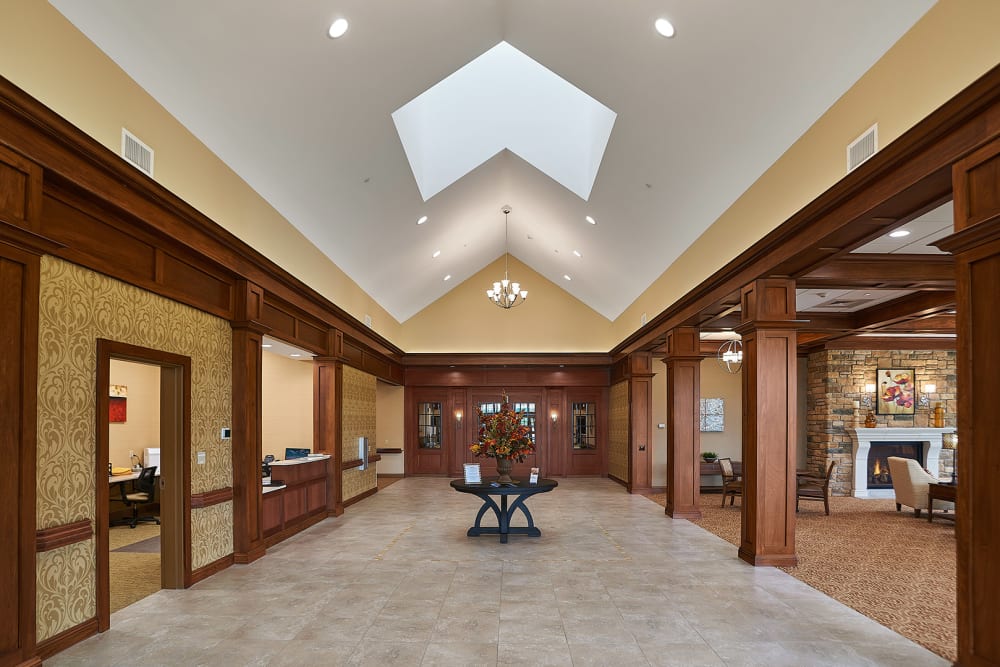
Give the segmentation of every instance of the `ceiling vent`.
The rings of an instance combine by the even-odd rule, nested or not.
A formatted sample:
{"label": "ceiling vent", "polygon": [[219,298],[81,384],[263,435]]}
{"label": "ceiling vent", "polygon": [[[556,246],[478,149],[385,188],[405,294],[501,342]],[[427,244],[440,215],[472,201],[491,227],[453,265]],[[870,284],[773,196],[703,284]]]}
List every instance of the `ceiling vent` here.
{"label": "ceiling vent", "polygon": [[878,149],[878,140],[877,123],[872,126],[856,139],[847,146],[847,171],[851,172],[861,164],[873,156]]}
{"label": "ceiling vent", "polygon": [[154,158],[154,153],[151,148],[123,127],[122,129],[121,150],[121,156],[128,162],[151,177],[153,176]]}

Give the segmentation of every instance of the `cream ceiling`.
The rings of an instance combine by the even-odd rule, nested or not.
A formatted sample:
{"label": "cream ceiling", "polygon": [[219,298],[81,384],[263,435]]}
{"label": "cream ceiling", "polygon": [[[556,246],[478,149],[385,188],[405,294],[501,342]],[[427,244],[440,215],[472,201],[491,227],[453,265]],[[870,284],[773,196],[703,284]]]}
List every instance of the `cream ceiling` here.
{"label": "cream ceiling", "polygon": [[[397,319],[404,321],[504,253],[503,204],[510,204],[510,252],[609,319],[616,317],[933,4],[933,0],[651,0],[537,0],[170,0],[49,0],[58,9]],[[617,114],[588,199],[573,193],[506,147],[424,202],[390,114],[504,41]],[[672,20],[678,33],[671,40],[658,36],[651,25],[661,15]],[[343,16],[351,29],[338,41],[325,36],[332,19]],[[517,92],[500,87],[491,91],[499,108]]]}

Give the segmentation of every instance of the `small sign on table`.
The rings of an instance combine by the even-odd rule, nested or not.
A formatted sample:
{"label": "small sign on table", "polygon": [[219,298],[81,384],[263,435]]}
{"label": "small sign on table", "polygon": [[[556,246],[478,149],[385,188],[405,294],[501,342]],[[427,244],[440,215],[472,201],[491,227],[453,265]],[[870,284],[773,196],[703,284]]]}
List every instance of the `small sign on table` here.
{"label": "small sign on table", "polygon": [[533,467],[531,469],[529,483],[533,485],[537,484],[539,476],[539,468]]}
{"label": "small sign on table", "polygon": [[464,480],[466,484],[478,484],[482,481],[481,476],[480,463],[474,463],[472,464],[464,464]]}

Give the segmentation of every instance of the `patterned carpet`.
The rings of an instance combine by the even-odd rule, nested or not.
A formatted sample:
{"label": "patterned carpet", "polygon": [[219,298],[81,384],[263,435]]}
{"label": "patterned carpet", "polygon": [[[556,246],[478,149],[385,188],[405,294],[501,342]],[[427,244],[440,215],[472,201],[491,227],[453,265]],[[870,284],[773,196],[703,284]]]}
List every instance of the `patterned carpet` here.
{"label": "patterned carpet", "polygon": [[160,554],[158,548],[155,553],[135,551],[137,544],[149,545],[153,539],[158,541],[161,526],[142,522],[134,529],[123,526],[112,527],[109,532],[110,609],[112,613],[130,605],[160,589]]}
{"label": "patterned carpet", "polygon": [[[893,500],[864,500],[851,497],[831,497],[831,516],[825,516],[821,502],[802,502],[796,525],[796,545],[799,567],[782,569],[811,586],[947,659],[954,661],[957,657],[956,614],[956,564],[954,523],[944,520],[927,523],[924,512],[919,520],[907,508],[897,514]],[[720,495],[702,495],[701,509],[704,517],[694,523],[737,546],[740,541],[740,500],[733,506],[720,507]],[[665,506],[665,494],[651,494],[648,498]]]}

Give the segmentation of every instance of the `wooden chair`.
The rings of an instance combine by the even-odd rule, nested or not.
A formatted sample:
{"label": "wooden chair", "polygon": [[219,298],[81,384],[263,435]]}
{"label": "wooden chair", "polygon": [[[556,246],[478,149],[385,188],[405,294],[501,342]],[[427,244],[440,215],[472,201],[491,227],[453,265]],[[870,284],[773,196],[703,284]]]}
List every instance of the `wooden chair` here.
{"label": "wooden chair", "polygon": [[721,470],[722,480],[722,505],[724,508],[727,495],[730,499],[730,505],[733,506],[736,496],[742,496],[743,481],[741,476],[735,474],[731,458],[721,458],[717,460]]}
{"label": "wooden chair", "polygon": [[797,484],[796,497],[796,511],[798,511],[800,499],[823,501],[826,515],[830,515],[829,504],[829,487],[833,471],[836,465],[836,461],[830,460],[825,478],[809,475],[798,475],[796,479]]}

